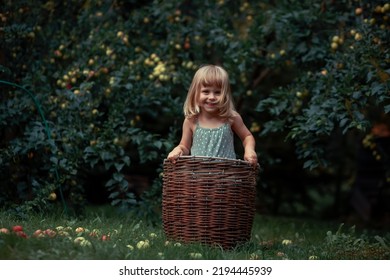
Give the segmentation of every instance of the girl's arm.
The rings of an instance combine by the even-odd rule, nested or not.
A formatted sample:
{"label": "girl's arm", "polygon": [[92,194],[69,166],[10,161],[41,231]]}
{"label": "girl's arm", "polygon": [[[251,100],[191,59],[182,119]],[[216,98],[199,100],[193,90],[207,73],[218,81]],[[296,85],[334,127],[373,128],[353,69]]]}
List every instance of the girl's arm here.
{"label": "girl's arm", "polygon": [[241,116],[240,116],[237,112],[233,118],[232,129],[238,136],[241,140],[243,144],[244,150],[244,159],[253,165],[257,165],[258,160],[257,159],[257,154],[255,150],[255,139],[250,131],[246,126],[243,121]]}
{"label": "girl's arm", "polygon": [[186,118],[183,123],[182,133],[182,137],[180,142],[178,146],[177,146],[168,154],[167,159],[174,163],[176,162],[177,158],[178,158],[183,155],[189,155],[190,153],[190,149],[192,144],[193,126],[192,121]]}

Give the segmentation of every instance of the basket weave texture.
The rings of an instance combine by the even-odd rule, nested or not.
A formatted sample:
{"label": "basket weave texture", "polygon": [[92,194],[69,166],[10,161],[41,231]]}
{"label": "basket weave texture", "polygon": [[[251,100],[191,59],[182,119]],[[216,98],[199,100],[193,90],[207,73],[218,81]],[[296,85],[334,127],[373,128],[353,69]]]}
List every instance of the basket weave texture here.
{"label": "basket weave texture", "polygon": [[231,248],[250,239],[255,209],[256,183],[259,168],[254,168],[244,161],[240,160],[204,157],[185,156],[179,158],[175,164],[167,160],[164,161],[162,207],[163,229],[168,239],[186,242],[198,242],[213,245],[218,245],[224,248]]}

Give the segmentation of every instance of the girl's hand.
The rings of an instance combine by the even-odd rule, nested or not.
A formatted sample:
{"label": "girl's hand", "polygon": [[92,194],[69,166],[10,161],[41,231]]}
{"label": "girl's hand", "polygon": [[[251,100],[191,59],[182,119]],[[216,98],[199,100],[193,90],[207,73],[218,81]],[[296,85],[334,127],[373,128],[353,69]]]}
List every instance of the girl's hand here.
{"label": "girl's hand", "polygon": [[248,162],[255,167],[256,167],[257,163],[258,163],[257,156],[256,152],[252,150],[248,150],[250,151],[245,151],[244,158],[244,160]]}
{"label": "girl's hand", "polygon": [[176,163],[177,159],[184,154],[183,153],[183,152],[181,148],[179,147],[174,148],[169,154],[168,153],[167,159],[173,163]]}

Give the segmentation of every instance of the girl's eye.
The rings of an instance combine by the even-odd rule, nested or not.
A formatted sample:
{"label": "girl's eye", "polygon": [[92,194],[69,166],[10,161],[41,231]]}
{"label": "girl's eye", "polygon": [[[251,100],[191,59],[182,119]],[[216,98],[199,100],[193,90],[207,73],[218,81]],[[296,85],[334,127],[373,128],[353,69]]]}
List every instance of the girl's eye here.
{"label": "girl's eye", "polygon": [[220,90],[216,90],[205,88],[204,87],[201,91],[202,94],[207,95],[211,93],[212,93],[217,96],[220,96],[221,95],[221,91]]}

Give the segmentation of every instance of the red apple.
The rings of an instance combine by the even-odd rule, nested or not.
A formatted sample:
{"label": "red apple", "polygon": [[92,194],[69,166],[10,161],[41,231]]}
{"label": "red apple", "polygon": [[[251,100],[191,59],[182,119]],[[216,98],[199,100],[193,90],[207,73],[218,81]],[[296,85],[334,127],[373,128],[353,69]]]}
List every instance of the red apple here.
{"label": "red apple", "polygon": [[28,238],[27,234],[25,232],[21,231],[16,231],[18,232],[15,232],[17,236],[24,238]]}
{"label": "red apple", "polygon": [[55,233],[57,232],[51,229],[46,229],[44,232],[44,234],[52,238],[56,236],[57,233]]}
{"label": "red apple", "polygon": [[38,237],[36,238],[44,237],[44,232],[41,230],[40,229],[36,230],[33,234],[33,237]]}
{"label": "red apple", "polygon": [[13,229],[12,227],[13,232],[22,232],[23,231],[23,227],[19,225],[15,225],[14,227],[13,225]]}

